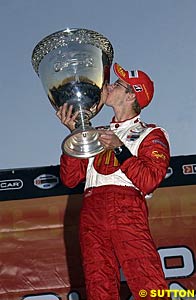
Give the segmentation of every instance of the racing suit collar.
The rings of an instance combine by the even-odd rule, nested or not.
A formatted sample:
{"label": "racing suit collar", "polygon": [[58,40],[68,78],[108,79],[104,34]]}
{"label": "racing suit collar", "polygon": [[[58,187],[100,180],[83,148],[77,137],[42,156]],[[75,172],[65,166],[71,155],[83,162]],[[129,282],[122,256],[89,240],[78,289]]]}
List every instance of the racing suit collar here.
{"label": "racing suit collar", "polygon": [[138,115],[134,117],[133,118],[122,121],[117,122],[113,120],[116,118],[114,116],[112,120],[111,122],[110,125],[111,130],[112,130],[116,129],[120,127],[121,128],[131,127],[135,125],[140,122],[140,115]]}

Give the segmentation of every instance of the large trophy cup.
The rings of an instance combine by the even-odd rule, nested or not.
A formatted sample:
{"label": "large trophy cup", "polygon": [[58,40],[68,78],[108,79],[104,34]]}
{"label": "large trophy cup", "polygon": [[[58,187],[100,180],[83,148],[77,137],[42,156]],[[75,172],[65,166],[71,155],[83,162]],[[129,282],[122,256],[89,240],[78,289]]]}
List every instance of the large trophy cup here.
{"label": "large trophy cup", "polygon": [[104,84],[110,80],[110,69],[113,58],[113,48],[109,40],[102,35],[94,31],[85,29],[68,29],[56,32],[46,37],[37,44],[32,53],[32,64],[35,71],[38,75],[41,81],[45,91],[52,105],[56,110],[66,102],[68,106],[73,105],[73,113],[78,112],[76,123],[76,129],[64,139],[62,146],[63,152],[75,157],[82,158],[87,158],[95,155],[103,151],[103,147],[98,139],[99,132],[91,126],[90,121],[100,110],[102,106],[100,103],[101,91]]}

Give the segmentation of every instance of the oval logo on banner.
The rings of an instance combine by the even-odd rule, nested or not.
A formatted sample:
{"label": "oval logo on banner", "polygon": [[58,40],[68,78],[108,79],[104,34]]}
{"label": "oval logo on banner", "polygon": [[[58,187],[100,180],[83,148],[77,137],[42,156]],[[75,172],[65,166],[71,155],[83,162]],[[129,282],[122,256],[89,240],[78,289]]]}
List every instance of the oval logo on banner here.
{"label": "oval logo on banner", "polygon": [[42,174],[40,175],[36,178],[34,180],[34,185],[39,188],[42,189],[50,189],[56,186],[59,182],[59,178],[54,175],[50,174]]}
{"label": "oval logo on banner", "polygon": [[0,191],[8,190],[12,190],[21,189],[23,186],[23,181],[20,179],[11,179],[7,180],[1,180],[0,183]]}
{"label": "oval logo on banner", "polygon": [[170,177],[173,173],[173,169],[170,167],[168,167],[167,172],[165,178],[166,179]]}

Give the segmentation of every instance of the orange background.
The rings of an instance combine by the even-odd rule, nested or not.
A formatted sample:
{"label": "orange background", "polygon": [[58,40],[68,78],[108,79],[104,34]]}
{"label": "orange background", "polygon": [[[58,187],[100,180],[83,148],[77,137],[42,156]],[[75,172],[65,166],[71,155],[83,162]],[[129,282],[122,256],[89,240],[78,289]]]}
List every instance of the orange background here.
{"label": "orange background", "polygon": [[[81,299],[85,299],[85,292],[78,240],[78,223],[79,213],[82,202],[82,195],[59,196],[29,199],[5,201],[0,201],[0,300],[19,300],[28,295],[40,295],[46,293],[53,293],[59,296],[63,300],[67,300],[67,294],[71,291],[77,291],[81,295]],[[152,235],[153,235],[157,248],[185,246],[192,250],[193,255],[196,251],[196,203],[195,199],[196,191],[196,185],[191,185],[187,186],[167,187],[157,189],[152,198],[147,201],[149,208],[149,218]],[[188,278],[172,278],[168,279],[168,283],[176,282],[182,285],[187,289],[193,289],[196,285],[196,276],[194,271]],[[130,293],[124,281],[121,285],[121,300],[128,299]],[[180,263],[175,260],[167,262],[174,265]]]}

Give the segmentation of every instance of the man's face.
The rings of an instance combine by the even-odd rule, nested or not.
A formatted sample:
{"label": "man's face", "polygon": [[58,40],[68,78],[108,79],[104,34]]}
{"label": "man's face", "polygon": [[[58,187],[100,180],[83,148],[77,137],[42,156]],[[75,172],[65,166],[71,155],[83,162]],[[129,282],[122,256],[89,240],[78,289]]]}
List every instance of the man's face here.
{"label": "man's face", "polygon": [[111,84],[107,86],[108,94],[105,105],[106,104],[108,106],[115,107],[119,105],[123,105],[124,102],[125,104],[125,100],[127,96],[129,90],[129,88],[131,92],[131,87],[127,85],[127,83],[119,79],[117,81],[112,84]]}

